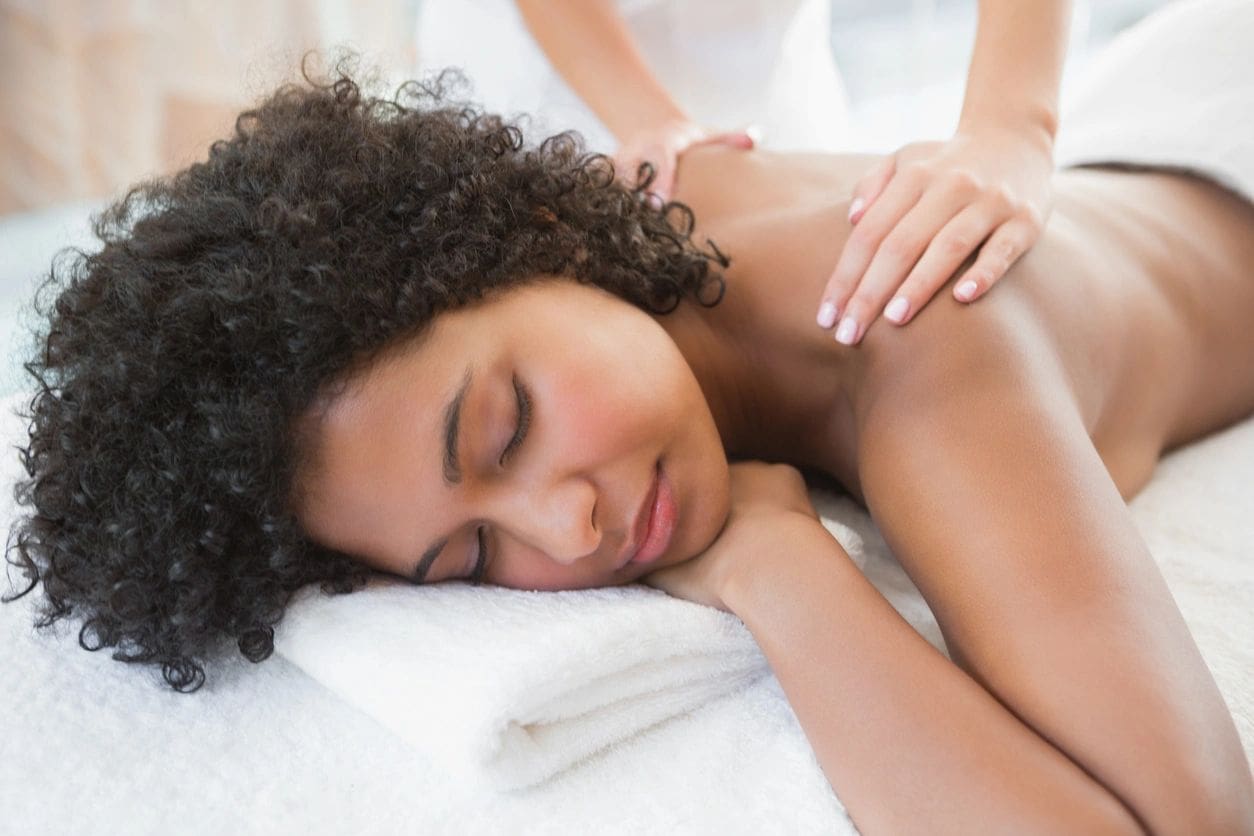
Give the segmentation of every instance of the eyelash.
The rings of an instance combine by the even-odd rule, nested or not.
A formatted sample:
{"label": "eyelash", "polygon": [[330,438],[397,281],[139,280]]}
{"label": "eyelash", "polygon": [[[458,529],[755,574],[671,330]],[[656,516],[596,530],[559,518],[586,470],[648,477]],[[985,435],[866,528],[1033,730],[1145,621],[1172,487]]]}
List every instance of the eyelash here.
{"label": "eyelash", "polygon": [[515,433],[506,446],[499,462],[503,466],[511,455],[521,443],[525,437],[531,420],[531,400],[526,391],[515,376],[513,382],[517,400],[519,413],[518,426]]}
{"label": "eyelash", "polygon": [[[513,382],[517,400],[519,416],[517,429],[505,448],[500,459],[500,465],[504,466],[526,437],[531,418],[531,399],[515,375]],[[487,552],[485,540],[485,526],[480,526],[475,530],[478,546],[478,558],[470,579],[472,585],[480,586],[487,561]]]}

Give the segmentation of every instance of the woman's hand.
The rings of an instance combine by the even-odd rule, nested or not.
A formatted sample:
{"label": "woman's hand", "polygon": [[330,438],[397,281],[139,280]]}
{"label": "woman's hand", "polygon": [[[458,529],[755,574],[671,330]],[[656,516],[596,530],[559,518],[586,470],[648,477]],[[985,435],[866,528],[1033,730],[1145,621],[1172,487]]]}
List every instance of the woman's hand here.
{"label": "woman's hand", "polygon": [[638,130],[627,137],[614,156],[615,167],[620,177],[630,186],[634,186],[642,163],[649,162],[655,168],[655,177],[648,190],[664,201],[670,200],[675,187],[678,158],[690,148],[705,144],[724,144],[748,150],[754,147],[755,143],[750,131],[737,131],[712,133],[688,120],[672,120]]}
{"label": "woman's hand", "polygon": [[848,216],[854,227],[824,291],[817,316],[820,327],[831,327],[839,320],[835,339],[848,346],[857,343],[882,310],[886,318],[899,325],[908,322],[977,249],[978,256],[957,281],[952,294],[962,303],[978,299],[1037,241],[1051,207],[1052,140],[1047,133],[1001,127],[962,129],[948,142],[908,144],[866,174],[857,184]]}
{"label": "woman's hand", "polygon": [[797,469],[789,465],[760,462],[730,464],[730,515],[720,535],[706,551],[683,563],[655,571],[643,577],[640,581],[678,597],[730,612],[723,596],[728,584],[738,571],[752,571],[755,563],[760,568],[771,555],[787,553],[798,532],[816,527],[827,535],[812,504],[803,478]]}

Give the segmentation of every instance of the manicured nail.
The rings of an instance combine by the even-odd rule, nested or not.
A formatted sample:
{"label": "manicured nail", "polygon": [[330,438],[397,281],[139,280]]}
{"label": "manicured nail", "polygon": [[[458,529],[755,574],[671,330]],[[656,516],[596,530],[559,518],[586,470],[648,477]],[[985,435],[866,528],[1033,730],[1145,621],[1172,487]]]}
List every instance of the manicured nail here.
{"label": "manicured nail", "polygon": [[761,144],[763,137],[763,130],[761,126],[757,124],[751,124],[745,128],[745,132],[756,146]]}
{"label": "manicured nail", "polygon": [[865,204],[864,198],[858,197],[853,200],[850,206],[849,213],[849,223],[855,223]]}
{"label": "manicured nail", "polygon": [[895,323],[900,324],[905,318],[909,309],[909,301],[904,297],[898,296],[889,303],[884,312],[886,318]]}
{"label": "manicured nail", "polygon": [[958,298],[963,301],[970,301],[974,296],[978,288],[976,282],[972,280],[966,280],[957,287],[955,292]]}
{"label": "manicured nail", "polygon": [[836,305],[829,301],[825,301],[820,307],[817,317],[817,322],[820,327],[825,329],[830,328],[835,324],[837,313]]}
{"label": "manicured nail", "polygon": [[852,345],[857,337],[858,327],[858,323],[852,317],[846,316],[841,322],[835,336],[836,340],[845,345]]}

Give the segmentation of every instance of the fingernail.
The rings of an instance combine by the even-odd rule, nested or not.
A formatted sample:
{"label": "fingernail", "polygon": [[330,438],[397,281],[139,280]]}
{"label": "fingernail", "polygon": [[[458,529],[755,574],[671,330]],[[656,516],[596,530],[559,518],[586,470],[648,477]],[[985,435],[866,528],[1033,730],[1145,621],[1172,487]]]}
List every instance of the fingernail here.
{"label": "fingernail", "polygon": [[974,296],[978,288],[976,282],[972,280],[966,280],[957,287],[955,292],[959,299],[963,301],[970,301]]}
{"label": "fingernail", "polygon": [[904,297],[898,296],[889,303],[884,312],[884,316],[891,321],[899,324],[903,321],[909,310],[909,301]]}
{"label": "fingernail", "polygon": [[820,327],[826,329],[832,327],[836,321],[837,311],[836,306],[829,301],[825,301],[820,307],[817,317],[817,322]]}
{"label": "fingernail", "polygon": [[841,322],[835,336],[836,340],[845,345],[852,345],[857,336],[858,328],[858,323],[851,317],[846,316]]}
{"label": "fingernail", "polygon": [[865,204],[864,198],[858,197],[853,200],[850,206],[849,213],[849,223],[855,223],[859,215]]}
{"label": "fingernail", "polygon": [[760,125],[752,124],[745,128],[745,132],[753,142],[755,146],[761,144],[763,136],[763,130]]}

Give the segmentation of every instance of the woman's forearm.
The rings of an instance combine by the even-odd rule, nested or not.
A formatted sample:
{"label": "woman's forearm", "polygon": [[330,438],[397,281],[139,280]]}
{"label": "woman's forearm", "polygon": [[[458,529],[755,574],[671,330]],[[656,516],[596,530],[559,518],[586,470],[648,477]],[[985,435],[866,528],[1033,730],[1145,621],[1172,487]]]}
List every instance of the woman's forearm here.
{"label": "woman's forearm", "polygon": [[810,534],[790,539],[780,558],[760,561],[728,581],[723,600],[747,625],[771,664],[831,785],[862,833],[977,832],[1142,833],[1123,803],[1013,715],[977,683],[925,641],[869,583],[835,540],[816,524]]}
{"label": "woman's forearm", "polygon": [[969,70],[960,123],[964,128],[976,128],[991,122],[1002,126],[1037,131],[1051,146],[1058,124],[1058,94],[1066,51],[1071,11],[1071,0],[981,0],[976,39]]}
{"label": "woman's forearm", "polygon": [[634,42],[623,18],[611,0],[517,0],[517,6],[527,27],[558,73],[621,142],[635,129],[676,121],[686,121],[687,116],[650,69]]}

